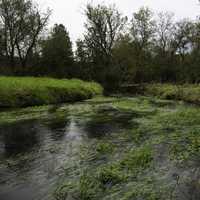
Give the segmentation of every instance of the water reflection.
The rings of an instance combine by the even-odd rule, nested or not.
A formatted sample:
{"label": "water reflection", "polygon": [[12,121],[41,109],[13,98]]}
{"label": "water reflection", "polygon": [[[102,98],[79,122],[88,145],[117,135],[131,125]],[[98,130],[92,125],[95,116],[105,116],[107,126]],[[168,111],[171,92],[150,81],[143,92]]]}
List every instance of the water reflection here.
{"label": "water reflection", "polygon": [[135,115],[130,112],[122,112],[116,109],[109,107],[101,107],[88,115],[81,114],[80,117],[69,112],[59,114],[56,106],[48,113],[49,117],[45,120],[35,120],[25,121],[10,125],[0,127],[0,200],[12,200],[16,199],[23,200],[47,200],[51,200],[50,194],[52,189],[60,179],[60,176],[63,172],[63,166],[67,167],[73,162],[78,162],[76,155],[80,152],[81,145],[89,143],[94,138],[100,139],[114,133],[118,132],[122,129],[127,129],[132,124],[132,120]]}
{"label": "water reflection", "polygon": [[2,127],[0,130],[0,134],[3,138],[4,144],[4,148],[6,156],[10,156],[15,155],[19,153],[25,152],[29,152],[32,149],[37,145],[39,144],[38,133],[38,126],[36,122],[30,121],[26,121],[22,123],[18,123],[7,126]]}
{"label": "water reflection", "polygon": [[64,138],[66,131],[67,128],[70,124],[70,119],[65,116],[66,117],[56,117],[53,119],[44,123],[45,125],[49,130],[50,131],[52,140],[62,140]]}
{"label": "water reflection", "polygon": [[122,130],[123,129],[131,128],[131,127],[136,125],[136,123],[134,124],[132,120],[135,116],[135,113],[130,112],[120,112],[119,110],[111,109],[113,108],[109,108],[105,109],[99,109],[95,114],[90,117],[88,121],[86,121],[84,125],[82,124],[80,125],[79,123],[79,126],[83,126],[82,127],[89,138],[99,138],[107,136],[111,134],[112,133],[116,133]]}

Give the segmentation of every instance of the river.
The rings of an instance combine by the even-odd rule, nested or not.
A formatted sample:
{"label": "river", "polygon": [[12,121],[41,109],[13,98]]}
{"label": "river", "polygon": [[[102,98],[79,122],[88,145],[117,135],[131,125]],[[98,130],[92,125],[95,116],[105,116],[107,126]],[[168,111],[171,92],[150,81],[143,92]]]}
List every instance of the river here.
{"label": "river", "polygon": [[[62,181],[67,168],[77,163],[78,165],[80,158],[79,153],[83,144],[88,144],[95,140],[99,140],[103,137],[109,136],[111,134],[127,128],[127,120],[131,118],[130,113],[121,113],[108,105],[109,103],[103,105],[99,104],[77,103],[79,104],[56,106],[45,109],[39,113],[38,118],[31,119],[16,120],[11,123],[7,123],[0,125],[0,200],[48,200],[53,199],[53,193],[57,185]],[[18,109],[15,113],[16,119],[25,113]],[[40,118],[44,114],[45,112],[45,119]],[[105,115],[110,117],[105,118],[103,116]]]}

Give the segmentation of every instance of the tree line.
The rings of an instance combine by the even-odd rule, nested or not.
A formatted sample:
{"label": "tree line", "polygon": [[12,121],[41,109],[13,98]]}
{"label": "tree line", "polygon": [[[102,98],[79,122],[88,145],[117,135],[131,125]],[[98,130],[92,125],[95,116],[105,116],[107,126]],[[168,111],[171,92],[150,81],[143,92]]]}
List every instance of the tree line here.
{"label": "tree line", "polygon": [[22,75],[49,76],[61,78],[78,78],[97,81],[101,83],[108,89],[118,88],[119,85],[146,82],[159,82],[200,83],[200,19],[193,20],[187,19],[175,20],[173,13],[167,12],[153,13],[153,11],[147,7],[140,8],[139,11],[133,13],[131,20],[119,12],[115,5],[107,6],[103,4],[99,5],[88,4],[85,8],[84,13],[86,20],[84,25],[85,29],[82,39],[76,40],[76,48],[73,52],[72,42],[69,36],[69,32],[63,24],[55,24],[51,30],[47,30],[47,26],[51,15],[51,10],[41,11],[38,5],[31,0],[0,0],[0,70],[1,74],[12,75]]}

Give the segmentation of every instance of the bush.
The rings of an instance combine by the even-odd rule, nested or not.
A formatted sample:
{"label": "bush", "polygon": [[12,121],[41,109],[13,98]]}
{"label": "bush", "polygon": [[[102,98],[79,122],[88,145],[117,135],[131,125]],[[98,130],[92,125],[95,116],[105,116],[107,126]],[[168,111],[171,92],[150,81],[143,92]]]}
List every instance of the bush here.
{"label": "bush", "polygon": [[145,94],[157,96],[164,99],[182,100],[186,102],[198,104],[200,104],[200,87],[197,83],[197,85],[193,84],[178,85],[168,84],[149,84],[145,86]]}

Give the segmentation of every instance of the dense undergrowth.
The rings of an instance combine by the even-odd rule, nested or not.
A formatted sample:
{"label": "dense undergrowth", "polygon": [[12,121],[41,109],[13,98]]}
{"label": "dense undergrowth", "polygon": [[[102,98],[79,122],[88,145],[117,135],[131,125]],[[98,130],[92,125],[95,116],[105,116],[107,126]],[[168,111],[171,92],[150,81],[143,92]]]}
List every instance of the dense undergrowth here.
{"label": "dense undergrowth", "polygon": [[[150,97],[138,97],[134,98],[117,98],[109,99],[110,113],[113,107],[114,117],[122,112],[127,113],[132,113],[131,118],[128,122],[133,125],[120,133],[107,136],[105,136],[99,140],[94,140],[92,144],[82,147],[80,153],[80,162],[72,167],[73,175],[68,171],[66,174],[66,181],[55,191],[54,196],[56,200],[142,200],[196,200],[200,199],[200,183],[199,185],[200,169],[199,155],[200,149],[200,108],[195,106],[187,105],[182,102],[177,102],[169,100],[162,100]],[[101,99],[89,100],[90,103],[97,101],[102,103],[100,107],[102,112],[103,105],[108,106],[107,99]],[[109,117],[104,108],[104,112],[105,118]],[[97,113],[101,112],[97,109]]]}
{"label": "dense undergrowth", "polygon": [[150,95],[156,96],[160,98],[166,99],[181,100],[186,101],[184,102],[192,103],[200,105],[200,85],[196,84],[185,84],[181,85],[165,84],[148,84],[144,86],[144,93]]}
{"label": "dense undergrowth", "polygon": [[54,104],[62,103],[67,102],[73,102],[88,99],[94,96],[102,93],[103,89],[99,84],[92,82],[87,82],[75,79],[69,80],[63,79],[61,80],[49,78],[38,78],[26,77],[22,78],[16,77],[0,77],[0,107],[23,107],[39,105]]}

